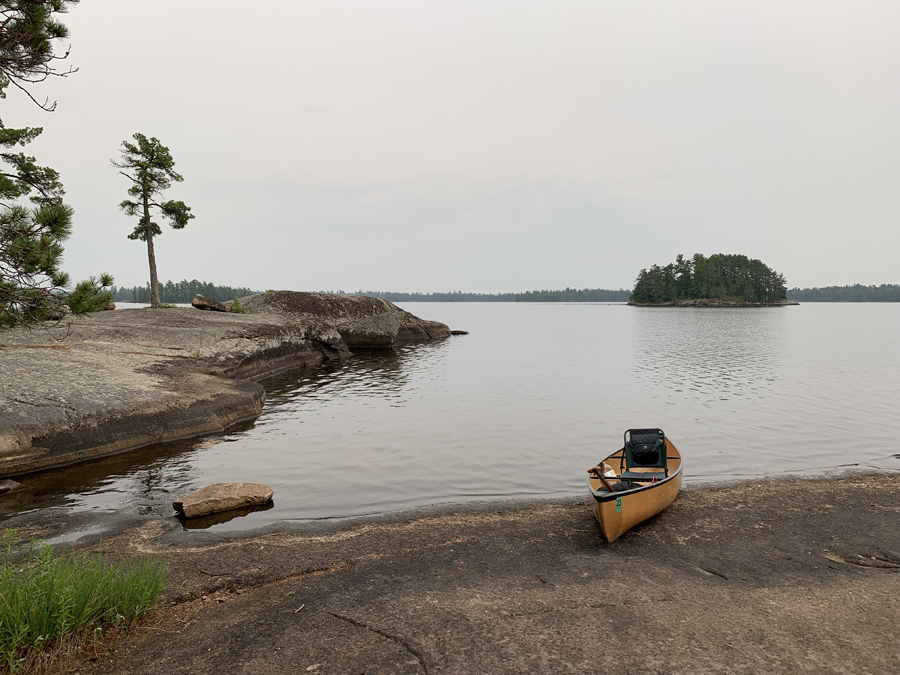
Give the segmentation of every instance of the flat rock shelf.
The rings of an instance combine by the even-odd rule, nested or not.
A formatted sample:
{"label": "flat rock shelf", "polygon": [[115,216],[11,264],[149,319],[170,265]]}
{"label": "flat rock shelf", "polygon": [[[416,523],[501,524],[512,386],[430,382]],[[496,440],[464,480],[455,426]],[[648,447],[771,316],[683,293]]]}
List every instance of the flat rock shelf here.
{"label": "flat rock shelf", "polygon": [[16,329],[0,334],[0,478],[24,474],[139,448],[151,444],[215,432],[261,413],[266,391],[256,380],[294,368],[347,358],[351,348],[390,348],[402,344],[448,337],[450,328],[441,323],[421,320],[388,302],[376,299],[281,291],[266,294],[263,300],[245,299],[247,305],[258,308],[260,313],[221,313],[182,308],[105,311],[82,319],[69,318],[30,330]]}

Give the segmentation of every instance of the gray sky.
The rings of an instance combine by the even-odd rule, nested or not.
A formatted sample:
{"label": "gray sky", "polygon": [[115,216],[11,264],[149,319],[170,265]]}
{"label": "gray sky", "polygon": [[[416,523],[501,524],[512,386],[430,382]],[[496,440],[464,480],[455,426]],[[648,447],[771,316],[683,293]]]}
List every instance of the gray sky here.
{"label": "gray sky", "polygon": [[148,277],[145,245],[125,239],[134,225],[117,208],[129,185],[108,163],[135,130],[158,138],[170,148],[186,180],[167,195],[187,202],[197,216],[183,232],[165,228],[156,245],[160,279],[192,278],[256,288],[490,292],[572,287],[630,288],[639,268],[671,261],[677,253],[746,253],[785,273],[790,286],[900,282],[900,4],[895,0],[759,0],[551,1],[273,0],[259,5],[205,0],[84,0],[68,17],[76,75],[41,86],[35,93],[58,99],[58,112],[46,115],[12,91],[2,106],[6,126],[44,126],[44,135],[30,147],[41,163],[59,169],[76,213],[75,232],[66,249],[66,268],[76,279],[108,270],[120,285],[144,284]]}

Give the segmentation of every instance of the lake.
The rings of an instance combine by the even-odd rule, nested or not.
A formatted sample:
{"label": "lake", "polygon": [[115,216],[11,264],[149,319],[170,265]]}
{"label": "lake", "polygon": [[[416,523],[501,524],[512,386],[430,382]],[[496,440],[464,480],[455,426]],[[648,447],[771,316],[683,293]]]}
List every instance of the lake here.
{"label": "lake", "polygon": [[20,479],[24,486],[0,502],[0,516],[37,509],[171,515],[172,499],[212,482],[267,482],[275,491],[275,507],[214,526],[219,529],[246,529],[281,520],[340,518],[436,504],[512,498],[542,498],[585,494],[586,469],[620,446],[623,432],[630,427],[662,427],[684,456],[686,486],[781,475],[835,475],[854,470],[900,471],[900,304],[805,304],[798,307],[725,309],[637,308],[614,304],[484,303],[399,303],[413,314],[471,332],[442,342],[408,347],[396,352],[360,352],[344,363],[289,372],[263,381],[269,396],[261,417],[221,434],[158,446]]}

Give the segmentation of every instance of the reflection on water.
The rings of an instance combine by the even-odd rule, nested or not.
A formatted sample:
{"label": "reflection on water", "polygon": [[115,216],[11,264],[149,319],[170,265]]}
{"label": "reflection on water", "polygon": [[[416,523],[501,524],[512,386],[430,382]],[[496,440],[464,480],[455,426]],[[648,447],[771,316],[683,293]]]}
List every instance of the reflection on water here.
{"label": "reflection on water", "polygon": [[215,444],[232,441],[231,436],[252,429],[254,425],[253,421],[241,423],[230,428],[227,434],[155,445],[138,450],[20,478],[22,486],[0,499],[0,518],[36,508],[75,507],[90,509],[106,509],[112,499],[122,507],[135,506],[132,512],[170,514],[172,501],[191,489],[192,485],[203,481],[199,471],[191,462],[192,458]]}
{"label": "reflection on water", "polygon": [[410,359],[418,352],[431,351],[440,347],[440,343],[412,346],[396,351],[382,351],[360,352],[348,363],[324,365],[299,372],[293,371],[264,380],[267,393],[267,407],[280,412],[316,407],[333,400],[351,397],[363,397],[400,405],[404,403],[404,387],[408,380],[406,372],[416,366]]}
{"label": "reflection on water", "polygon": [[733,397],[763,397],[774,390],[784,357],[783,332],[784,308],[699,308],[693,311],[682,308],[646,308],[636,314],[633,329],[636,375],[666,387],[674,392],[704,400],[715,398],[726,400]]}
{"label": "reflection on water", "polygon": [[472,331],[469,335],[392,352],[359,353],[346,362],[286,373],[263,382],[269,398],[259,419],[204,438],[163,445],[20,479],[22,487],[0,498],[0,518],[22,511],[59,508],[75,512],[118,512],[172,516],[171,501],[212,482],[263,482],[275,489],[275,506],[221,522],[214,518],[206,525],[220,529],[254,528],[280,519],[345,517],[431,504],[489,498],[556,496],[584,493],[585,469],[620,446],[625,428],[661,426],[685,456],[685,482],[719,481],[793,472],[820,473],[844,466],[898,470],[900,371],[900,305],[811,305],[772,309],[634,308],[622,306],[503,303],[440,303],[409,306],[414,313]]}
{"label": "reflection on water", "polygon": [[255,505],[242,507],[192,518],[186,518],[182,515],[178,516],[184,530],[195,530],[208,529],[217,525],[223,525],[230,522],[235,519],[247,516],[253,513],[263,512],[268,511],[274,508],[274,502],[270,501],[262,505]]}

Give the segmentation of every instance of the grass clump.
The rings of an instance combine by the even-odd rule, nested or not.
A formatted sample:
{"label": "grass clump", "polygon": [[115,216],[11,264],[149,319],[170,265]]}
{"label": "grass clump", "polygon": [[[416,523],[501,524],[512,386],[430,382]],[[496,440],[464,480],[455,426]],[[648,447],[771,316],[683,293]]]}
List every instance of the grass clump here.
{"label": "grass clump", "polygon": [[40,663],[41,654],[52,654],[70,642],[98,636],[108,628],[127,627],[154,606],[164,587],[166,571],[162,563],[144,559],[115,564],[102,558],[89,558],[85,555],[60,556],[49,546],[30,546],[26,552],[19,552],[20,545],[17,530],[5,530],[0,555],[0,672],[16,672],[30,664]]}

